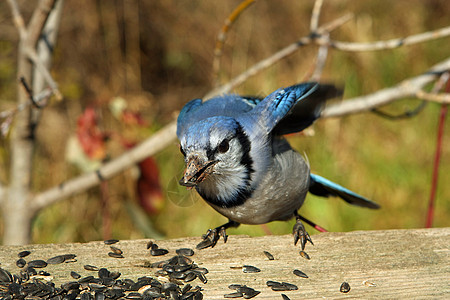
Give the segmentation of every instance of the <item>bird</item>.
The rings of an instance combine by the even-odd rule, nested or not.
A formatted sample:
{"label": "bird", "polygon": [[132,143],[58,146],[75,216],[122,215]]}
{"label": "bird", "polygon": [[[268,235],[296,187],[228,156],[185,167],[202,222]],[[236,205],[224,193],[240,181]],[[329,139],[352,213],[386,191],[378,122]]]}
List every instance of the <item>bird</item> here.
{"label": "bird", "polygon": [[180,142],[180,150],[184,158],[186,166],[179,184],[190,189],[194,188],[203,199],[216,211],[228,218],[228,222],[206,232],[197,247],[199,249],[214,247],[222,235],[224,243],[227,239],[226,230],[244,224],[263,224],[275,221],[285,221],[295,218],[296,222],[293,228],[294,244],[300,243],[303,251],[307,242],[313,243],[302,222],[298,211],[302,205],[308,192],[323,197],[336,196],[353,205],[374,209],[380,208],[378,204],[321,176],[311,173],[309,164],[302,155],[291,147],[284,135],[302,131],[319,118],[327,100],[340,95],[341,91],[331,84],[312,82],[305,82],[275,90],[266,97],[242,96],[235,94],[224,94],[205,101],[198,99],[191,100],[182,108],[177,119],[177,136]]}

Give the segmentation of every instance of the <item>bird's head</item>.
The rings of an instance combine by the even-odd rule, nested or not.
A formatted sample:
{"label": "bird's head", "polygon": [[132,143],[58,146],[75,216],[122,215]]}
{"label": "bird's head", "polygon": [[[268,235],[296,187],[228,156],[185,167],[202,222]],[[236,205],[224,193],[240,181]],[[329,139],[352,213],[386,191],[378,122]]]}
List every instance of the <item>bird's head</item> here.
{"label": "bird's head", "polygon": [[253,172],[253,162],[250,156],[250,149],[251,147],[249,139],[242,127],[234,118],[226,117],[210,117],[194,124],[185,130],[180,137],[180,149],[185,158],[186,166],[183,178],[182,177],[179,184],[189,187],[195,187],[207,198],[224,198],[231,197],[235,193],[250,186],[251,175]]}

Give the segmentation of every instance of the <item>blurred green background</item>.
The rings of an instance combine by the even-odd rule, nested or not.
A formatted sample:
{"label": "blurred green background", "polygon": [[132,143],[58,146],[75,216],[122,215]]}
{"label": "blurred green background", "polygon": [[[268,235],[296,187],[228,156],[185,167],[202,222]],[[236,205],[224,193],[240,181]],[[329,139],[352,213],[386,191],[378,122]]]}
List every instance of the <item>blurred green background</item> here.
{"label": "blurred green background", "polygon": [[[55,51],[52,73],[65,97],[64,101],[52,104],[44,110],[38,130],[35,158],[33,190],[42,191],[80,174],[80,170],[68,162],[65,156],[68,138],[76,133],[78,118],[86,107],[93,106],[100,115],[99,126],[112,137],[107,143],[107,156],[113,159],[125,150],[115,135],[138,143],[173,119],[187,100],[204,96],[214,85],[212,66],[216,38],[227,17],[241,1],[143,1],[135,0],[121,1],[66,1]],[[368,113],[333,119],[318,120],[307,134],[287,137],[296,149],[307,156],[313,171],[381,204],[382,209],[375,211],[350,206],[338,199],[325,199],[309,196],[299,213],[331,231],[340,231],[423,227],[430,188],[440,106],[432,102],[416,117],[393,121]],[[199,236],[209,229],[227,221],[191,192],[176,185],[183,170],[183,160],[175,141],[172,146],[155,156],[159,168],[163,202],[158,212],[144,217],[144,222],[132,221],[141,210],[136,199],[136,170],[128,170],[107,183],[109,219],[112,237],[120,239],[146,238],[146,227],[149,223],[165,238]],[[255,63],[308,34],[313,1],[264,1],[260,0],[247,9],[230,30],[224,47],[219,78],[223,84]],[[320,21],[321,25],[348,13],[354,13],[354,19],[332,32],[332,38],[343,41],[364,42],[408,36],[450,25],[450,2],[446,0],[356,1],[337,0],[324,2]],[[331,50],[321,79],[345,87],[344,99],[371,93],[423,72],[450,55],[450,38],[445,38],[397,49],[374,52],[354,53]],[[33,227],[33,243],[81,242],[105,239],[100,188],[95,188],[48,207],[36,217]],[[312,68],[317,47],[304,47],[294,54],[253,77],[235,89],[235,93],[265,95],[278,88],[301,82]],[[16,78],[17,32],[13,25],[9,8],[3,0],[0,5],[0,111],[15,107]],[[435,227],[450,226],[450,123],[446,120],[434,223]],[[141,127],[125,124],[112,115],[108,105],[118,96],[125,99],[130,110],[141,113],[148,126]],[[290,233],[294,223],[290,222],[274,222],[265,226],[242,226],[227,233],[257,235]],[[0,141],[0,181],[8,183],[8,139],[3,137]],[[393,113],[400,113],[421,104],[417,99],[404,99],[381,109]],[[34,7],[19,0],[24,16],[28,19]],[[314,229],[307,227],[310,234],[316,233]]]}

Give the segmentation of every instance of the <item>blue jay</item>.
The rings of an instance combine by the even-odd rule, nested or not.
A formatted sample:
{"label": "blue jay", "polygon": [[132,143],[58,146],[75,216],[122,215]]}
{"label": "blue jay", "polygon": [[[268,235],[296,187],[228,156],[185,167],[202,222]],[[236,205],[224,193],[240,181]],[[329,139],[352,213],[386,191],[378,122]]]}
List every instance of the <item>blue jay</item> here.
{"label": "blue jay", "polygon": [[177,135],[180,141],[180,148],[187,166],[179,183],[184,186],[195,189],[206,202],[221,214],[228,218],[229,222],[214,229],[209,229],[202,242],[197,245],[199,249],[215,246],[221,235],[227,241],[226,229],[244,224],[262,224],[278,220],[288,220],[295,217],[296,221],[293,231],[295,245],[300,238],[302,251],[307,241],[312,242],[301,221],[301,217],[297,212],[302,205],[308,191],[313,194],[325,197],[338,196],[350,204],[374,209],[379,208],[377,204],[345,188],[322,177],[311,173],[308,164],[299,153],[293,150],[282,135],[301,131],[311,125],[319,116],[326,100],[335,97],[339,92],[334,86],[308,82],[276,90],[263,99],[255,97],[242,97],[238,95],[223,95],[204,102],[200,99],[194,99],[184,106],[177,119]]}

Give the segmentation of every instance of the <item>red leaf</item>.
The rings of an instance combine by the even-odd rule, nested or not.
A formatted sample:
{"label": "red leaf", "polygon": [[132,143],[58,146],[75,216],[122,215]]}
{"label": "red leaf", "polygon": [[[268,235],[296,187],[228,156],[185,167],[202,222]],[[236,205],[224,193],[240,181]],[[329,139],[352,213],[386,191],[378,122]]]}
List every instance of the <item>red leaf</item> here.
{"label": "red leaf", "polygon": [[147,213],[152,215],[158,213],[162,208],[164,204],[164,199],[162,195],[162,191],[159,180],[159,170],[157,164],[153,158],[149,157],[140,163],[139,164],[140,171],[141,173],[137,183],[137,189],[139,201],[140,204]]}
{"label": "red leaf", "polygon": [[97,121],[97,116],[95,110],[92,108],[86,108],[83,114],[78,117],[77,124],[77,137],[79,141],[81,146],[88,157],[92,159],[101,159],[105,158],[106,154],[106,150],[105,141],[106,135],[102,132],[98,126]]}

